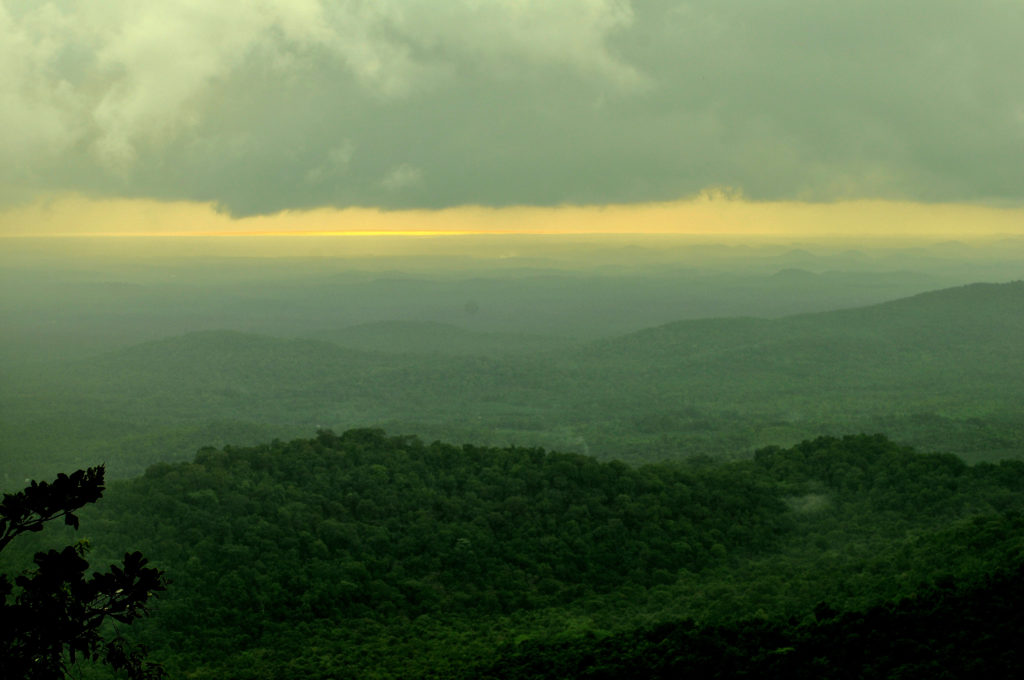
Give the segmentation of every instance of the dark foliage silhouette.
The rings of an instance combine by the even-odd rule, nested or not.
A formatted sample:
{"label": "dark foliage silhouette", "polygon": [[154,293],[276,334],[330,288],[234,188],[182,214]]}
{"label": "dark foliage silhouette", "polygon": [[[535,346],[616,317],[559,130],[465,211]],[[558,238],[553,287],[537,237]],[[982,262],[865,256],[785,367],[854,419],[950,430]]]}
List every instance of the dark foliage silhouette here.
{"label": "dark foliage silhouette", "polygon": [[[2,678],[43,679],[66,677],[72,665],[82,661],[105,664],[135,679],[164,677],[162,668],[145,660],[145,649],[130,645],[111,627],[115,621],[126,625],[147,614],[147,604],[154,593],[166,589],[162,572],[149,566],[140,552],[126,553],[121,564],[111,565],[107,571],[88,573],[87,544],[83,541],[60,549],[37,552],[33,558],[34,566],[11,579],[0,573],[0,658],[4,659]],[[96,501],[103,495],[104,468],[100,466],[60,475],[52,482],[35,482],[19,493],[5,494],[0,505],[0,551],[21,534],[41,531],[48,522],[60,519],[77,529],[80,521],[75,512],[85,505]]]}

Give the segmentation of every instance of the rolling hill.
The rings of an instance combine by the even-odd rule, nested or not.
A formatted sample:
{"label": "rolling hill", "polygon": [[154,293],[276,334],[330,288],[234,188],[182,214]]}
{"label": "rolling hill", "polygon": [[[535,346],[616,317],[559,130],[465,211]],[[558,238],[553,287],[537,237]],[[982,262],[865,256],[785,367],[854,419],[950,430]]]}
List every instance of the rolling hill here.
{"label": "rolling hill", "polygon": [[[199,332],[138,345],[87,360],[26,366],[10,373],[0,391],[0,436],[14,483],[23,475],[44,475],[56,470],[31,467],[46,461],[74,460],[113,449],[112,476],[137,472],[158,459],[186,459],[196,447],[192,434],[175,443],[175,432],[210,431],[209,423],[229,423],[232,430],[295,436],[320,426],[337,428],[376,425],[436,438],[470,440],[493,445],[539,445],[637,461],[708,455],[743,455],[762,445],[793,442],[822,433],[882,431],[925,448],[943,448],[977,459],[1024,456],[1024,423],[1018,406],[1024,399],[1024,282],[946,289],[868,307],[772,319],[742,318],[683,321],[573,348],[514,355],[458,355],[354,350],[321,340],[284,339],[227,331]],[[384,325],[357,330],[364,340],[403,328]],[[435,345],[460,335],[448,327],[431,327]],[[147,432],[160,442],[156,449],[144,446]]]}
{"label": "rolling hill", "polygon": [[[363,429],[248,447],[203,448],[190,463],[156,464],[139,477],[112,484],[102,502],[82,513],[82,527],[97,563],[116,558],[125,547],[142,550],[172,581],[151,617],[132,629],[174,677],[263,678],[677,677],[683,669],[747,667],[774,669],[767,677],[815,677],[816,656],[840,666],[924,664],[924,671],[937,652],[928,639],[960,640],[947,661],[970,664],[1006,647],[1020,627],[1019,576],[1024,534],[1021,512],[1024,462],[968,465],[948,454],[922,454],[876,435],[817,438],[790,448],[762,448],[752,459],[718,465],[696,462],[634,467],[537,449],[458,446]],[[968,644],[977,631],[998,632],[991,615],[1007,625],[997,643]],[[29,540],[72,540],[80,534],[58,527]]]}

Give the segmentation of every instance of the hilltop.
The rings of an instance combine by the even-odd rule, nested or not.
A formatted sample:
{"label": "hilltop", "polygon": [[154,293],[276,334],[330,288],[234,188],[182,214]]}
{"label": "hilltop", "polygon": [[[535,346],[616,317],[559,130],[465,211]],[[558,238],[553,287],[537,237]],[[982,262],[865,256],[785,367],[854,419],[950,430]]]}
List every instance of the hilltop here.
{"label": "hilltop", "polygon": [[[882,615],[903,598],[899,611],[942,612],[928,588],[961,586],[961,610],[981,611],[994,595],[1021,599],[1016,590],[968,590],[991,576],[1018,568],[1024,548],[1024,462],[967,466],[952,455],[921,454],[879,436],[820,437],[792,448],[762,448],[751,460],[720,465],[698,462],[636,467],[539,449],[457,446],[365,429],[247,447],[203,448],[190,463],[153,465],[141,477],[112,484],[104,500],[81,518],[98,563],[123,546],[142,550],[173,582],[139,637],[178,676],[253,678],[277,676],[414,678],[501,677],[505,667],[526,669],[541,658],[554,664],[543,677],[574,677],[584,668],[668,663],[696,645],[715,663],[743,663],[728,640],[743,636],[751,663],[770,663],[773,649],[828,644],[829,626],[843,622],[845,637],[891,628]],[[899,663],[926,663],[935,650],[904,645],[888,652]],[[938,628],[966,640],[971,619],[944,613]],[[677,654],[635,657],[653,639]],[[973,659],[974,647],[966,644],[950,660]]]}

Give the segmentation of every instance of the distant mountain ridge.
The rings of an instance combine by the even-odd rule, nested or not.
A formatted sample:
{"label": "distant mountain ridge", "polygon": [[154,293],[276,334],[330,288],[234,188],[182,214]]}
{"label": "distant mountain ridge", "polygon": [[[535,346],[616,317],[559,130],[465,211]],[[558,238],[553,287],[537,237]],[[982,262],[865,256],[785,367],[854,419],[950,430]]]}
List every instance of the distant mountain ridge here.
{"label": "distant mountain ridge", "polygon": [[[346,348],[324,340],[286,339],[233,331],[203,331],[140,344],[92,359],[27,367],[0,386],[0,435],[16,442],[29,470],[40,459],[80,458],[82,451],[135,450],[140,427],[164,433],[142,463],[189,456],[203,424],[219,422],[264,433],[277,428],[287,436],[321,425],[334,428],[377,426],[439,438],[472,440],[491,445],[530,444],[634,461],[650,461],[701,454],[737,456],[766,444],[786,444],[823,433],[881,430],[916,446],[997,457],[1024,457],[1024,423],[1019,407],[1024,398],[1024,281],[1002,284],[978,284],[941,290],[865,307],[771,319],[747,317],[680,321],[589,344],[521,353],[388,352]],[[456,327],[399,323],[364,327],[365,338],[402,331],[434,333],[431,343],[453,342],[461,335]],[[181,430],[181,442],[176,444],[171,433]]]}
{"label": "distant mountain ridge", "polygon": [[[968,354],[972,351],[999,351],[1009,358],[1024,359],[1024,281],[1002,284],[976,284],[931,292],[870,306],[770,319],[748,317],[678,321],[591,345],[590,354],[601,361],[617,353],[664,358],[683,358],[703,354],[733,354],[737,349],[752,350],[766,359],[788,351],[794,360],[824,351],[841,350],[873,354],[876,360],[913,360],[912,353]],[[844,355],[829,354],[815,358],[836,362],[844,360]]]}
{"label": "distant mountain ridge", "polygon": [[[979,283],[933,291],[872,305],[830,311],[801,314],[772,319],[762,319],[755,317],[737,317],[721,319],[705,319],[677,321],[622,336],[616,340],[639,337],[661,332],[680,331],[720,326],[726,327],[746,325],[745,329],[792,327],[801,324],[808,327],[834,327],[840,324],[853,322],[883,324],[893,328],[903,328],[922,323],[939,326],[947,325],[959,318],[955,326],[963,326],[965,321],[995,323],[1010,329],[1024,329],[1024,280],[1005,283]],[[613,344],[617,340],[605,341]]]}

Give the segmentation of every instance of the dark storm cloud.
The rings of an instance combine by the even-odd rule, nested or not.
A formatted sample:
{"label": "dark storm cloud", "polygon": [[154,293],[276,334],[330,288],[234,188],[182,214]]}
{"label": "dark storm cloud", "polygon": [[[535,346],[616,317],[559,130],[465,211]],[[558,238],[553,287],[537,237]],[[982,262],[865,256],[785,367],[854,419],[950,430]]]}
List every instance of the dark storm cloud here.
{"label": "dark storm cloud", "polygon": [[318,206],[436,207],[472,203],[492,205],[626,202],[675,199],[712,187],[728,187],[754,199],[823,200],[854,198],[1020,202],[1024,193],[1024,4],[1002,1],[835,2],[727,0],[688,2],[575,0],[520,2],[433,1],[196,3],[176,0],[158,3],[0,3],[0,150],[8,203],[42,190],[79,190],[92,194],[214,201],[236,215]]}

